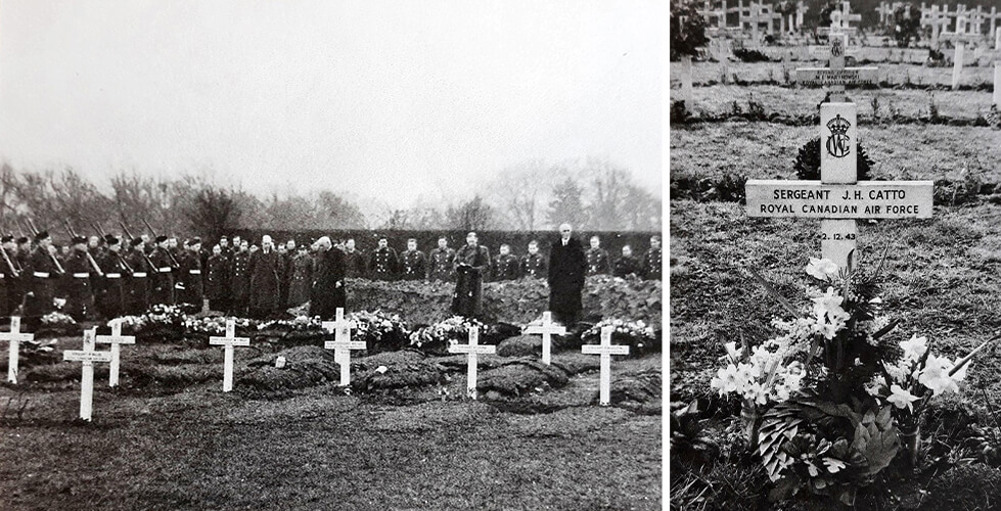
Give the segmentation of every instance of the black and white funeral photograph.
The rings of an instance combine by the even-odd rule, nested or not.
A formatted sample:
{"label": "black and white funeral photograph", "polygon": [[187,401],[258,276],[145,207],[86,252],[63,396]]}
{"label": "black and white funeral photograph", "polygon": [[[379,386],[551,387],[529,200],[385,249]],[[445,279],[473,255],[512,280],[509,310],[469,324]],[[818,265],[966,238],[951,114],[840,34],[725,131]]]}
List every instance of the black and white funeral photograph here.
{"label": "black and white funeral photograph", "polygon": [[667,507],[664,387],[664,252],[668,6],[653,0],[212,0],[2,0],[0,15],[0,376],[0,510],[658,510]]}
{"label": "black and white funeral photograph", "polygon": [[669,501],[671,510],[1001,510],[1001,174],[1001,0],[677,0],[670,5],[669,150],[669,410]]}

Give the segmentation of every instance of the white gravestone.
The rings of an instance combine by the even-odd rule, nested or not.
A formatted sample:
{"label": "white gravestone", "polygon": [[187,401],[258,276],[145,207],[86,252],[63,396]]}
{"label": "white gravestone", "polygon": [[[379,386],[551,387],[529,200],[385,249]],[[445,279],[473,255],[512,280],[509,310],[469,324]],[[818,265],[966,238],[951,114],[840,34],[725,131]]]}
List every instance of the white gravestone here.
{"label": "white gravestone", "polygon": [[350,350],[364,350],[367,346],[364,341],[351,341],[350,337],[352,328],[356,326],[353,322],[345,321],[343,308],[337,308],[336,317],[338,321],[332,322],[326,322],[322,323],[323,328],[335,332],[335,340],[324,342],[324,349],[334,349],[335,360],[340,366],[340,386],[346,386],[350,385]]}
{"label": "white gravestone", "polygon": [[1001,62],[995,62],[994,67],[994,87],[993,91],[992,104],[1001,109]]}
{"label": "white gravestone", "polygon": [[469,328],[468,333],[468,344],[450,344],[448,351],[451,353],[467,353],[467,395],[472,399],[476,399],[477,395],[477,374],[478,354],[492,354],[496,352],[496,347],[491,345],[478,345],[478,338],[479,328],[474,326]]}
{"label": "white gravestone", "polygon": [[[831,80],[831,102],[821,105],[821,181],[748,180],[746,187],[748,217],[821,218],[821,243],[822,257],[830,259],[841,268],[847,268],[849,254],[856,249],[857,228],[855,220],[862,218],[930,218],[932,211],[932,181],[857,182],[857,108],[855,104],[845,102],[844,86],[860,83],[850,79]],[[838,37],[831,40],[830,72],[844,71],[844,39]],[[803,75],[797,69],[797,81]],[[805,76],[812,76],[811,69]]]}
{"label": "white gravestone", "polygon": [[952,76],[952,89],[957,90],[958,89],[963,67],[963,63],[965,47],[965,43],[961,42],[957,42],[955,47],[954,66]]}
{"label": "white gravestone", "polygon": [[64,361],[77,361],[82,363],[80,418],[86,421],[92,421],[93,397],[93,382],[94,378],[93,363],[98,362],[111,362],[111,352],[94,351],[96,332],[96,328],[83,331],[83,351],[64,351],[63,356]]}
{"label": "white gravestone", "polygon": [[245,347],[250,345],[250,339],[246,337],[236,337],[235,332],[235,321],[232,319],[227,319],[225,336],[221,337],[217,336],[211,336],[209,340],[209,345],[220,345],[224,346],[224,369],[223,392],[230,392],[233,387],[234,357],[234,346],[238,346]]}
{"label": "white gravestone", "polygon": [[560,335],[566,335],[566,327],[552,323],[550,310],[543,313],[542,324],[529,326],[526,330],[526,334],[541,334],[543,343],[542,358],[542,362],[547,365],[551,365],[551,337],[553,334]]}
{"label": "white gravestone", "polygon": [[121,334],[122,325],[120,320],[114,320],[111,325],[112,335],[96,335],[96,343],[106,343],[111,345],[110,351],[111,357],[109,372],[109,387],[117,387],[119,382],[120,362],[120,352],[122,344],[135,344],[135,336],[125,336]]}
{"label": "white gravestone", "polygon": [[611,344],[612,334],[614,330],[614,326],[606,326],[602,328],[600,336],[601,341],[601,345],[583,345],[581,349],[583,354],[596,354],[600,355],[600,377],[599,404],[606,407],[610,402],[611,368],[610,369],[611,355],[628,355],[629,351],[629,346],[623,345],[615,345]]}
{"label": "white gravestone", "polygon": [[34,339],[34,334],[20,332],[21,322],[21,318],[13,315],[10,319],[10,332],[0,332],[0,341],[8,341],[9,356],[8,369],[8,383],[17,384],[17,378],[19,359],[19,347],[20,341],[28,341]]}

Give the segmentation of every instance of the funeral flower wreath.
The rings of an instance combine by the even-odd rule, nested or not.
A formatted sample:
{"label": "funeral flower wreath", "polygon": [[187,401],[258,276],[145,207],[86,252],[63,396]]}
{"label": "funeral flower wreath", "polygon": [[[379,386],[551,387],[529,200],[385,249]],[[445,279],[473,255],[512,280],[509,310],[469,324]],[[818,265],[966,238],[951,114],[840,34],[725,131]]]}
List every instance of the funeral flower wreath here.
{"label": "funeral flower wreath", "polygon": [[739,346],[734,342],[725,343],[724,365],[709,384],[720,394],[740,397],[747,443],[759,456],[774,486],[769,496],[775,501],[805,491],[829,496],[851,506],[858,488],[872,483],[878,473],[895,461],[913,465],[920,437],[918,418],[931,398],[948,393],[958,393],[972,357],[994,338],[984,342],[965,357],[952,359],[932,353],[929,338],[915,335],[890,341],[890,334],[899,323],[884,316],[878,285],[881,262],[873,272],[842,269],[828,259],[811,259],[805,270],[814,283],[805,287],[807,303],[795,307],[752,269],[752,275],[784,308],[788,317],[770,321],[779,334],[758,344]]}

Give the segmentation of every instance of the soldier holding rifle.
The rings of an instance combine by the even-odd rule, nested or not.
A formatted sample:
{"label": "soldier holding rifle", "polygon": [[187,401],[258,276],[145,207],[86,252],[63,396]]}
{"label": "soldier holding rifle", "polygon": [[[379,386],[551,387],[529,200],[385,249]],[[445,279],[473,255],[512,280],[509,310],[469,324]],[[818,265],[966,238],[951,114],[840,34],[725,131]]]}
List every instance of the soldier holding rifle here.
{"label": "soldier holding rifle", "polygon": [[66,269],[69,279],[65,280],[64,292],[67,298],[66,311],[77,323],[87,320],[93,307],[93,299],[91,283],[91,266],[87,251],[87,238],[83,236],[73,236],[71,239],[72,251],[66,262]]}
{"label": "soldier holding rifle", "polygon": [[17,289],[19,286],[20,272],[15,262],[16,256],[14,238],[12,235],[5,235],[0,240],[2,243],[2,248],[0,248],[4,261],[0,271],[0,315],[9,316],[16,310],[20,303],[20,298]]}
{"label": "soldier holding rifle", "polygon": [[112,319],[126,314],[126,282],[134,272],[122,255],[122,244],[119,238],[107,234],[104,238],[107,249],[96,259],[104,275],[102,282],[97,291],[96,302],[98,310],[105,319]]}
{"label": "soldier holding rifle", "polygon": [[36,246],[28,259],[25,267],[26,273],[30,271],[31,278],[28,283],[28,290],[25,302],[25,316],[35,323],[35,328],[39,324],[41,317],[53,311],[56,282],[65,272],[50,250],[52,244],[51,239],[47,231],[38,231],[34,236]]}
{"label": "soldier holding rifle", "polygon": [[126,225],[120,221],[121,226],[127,237],[131,239],[129,252],[125,255],[125,262],[133,269],[132,273],[125,286],[126,302],[126,310],[129,314],[138,315],[149,309],[153,277],[157,273],[157,269],[146,253],[145,240],[141,237],[133,236]]}

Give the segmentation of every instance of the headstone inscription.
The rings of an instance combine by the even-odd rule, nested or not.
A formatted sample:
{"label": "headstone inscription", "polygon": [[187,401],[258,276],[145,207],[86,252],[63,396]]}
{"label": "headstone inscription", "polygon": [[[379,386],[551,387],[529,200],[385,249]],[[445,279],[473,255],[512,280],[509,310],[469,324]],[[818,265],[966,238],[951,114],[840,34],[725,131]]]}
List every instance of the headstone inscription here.
{"label": "headstone inscription", "polygon": [[492,354],[496,352],[496,347],[491,345],[479,345],[478,340],[479,328],[474,326],[469,328],[468,333],[468,344],[450,344],[448,351],[451,353],[467,353],[467,394],[470,399],[477,399],[477,374],[478,354]]}
{"label": "headstone inscription", "polygon": [[223,392],[230,392],[233,387],[234,357],[234,346],[238,346],[245,347],[250,345],[250,339],[247,337],[236,337],[235,332],[235,319],[229,318],[226,323],[226,329],[225,336],[221,337],[217,336],[210,336],[209,341],[210,345],[220,345],[224,346],[224,369]]}
{"label": "headstone inscription", "polygon": [[94,377],[93,362],[111,362],[111,352],[94,351],[96,332],[96,327],[83,332],[83,351],[64,351],[63,356],[64,361],[77,361],[82,363],[80,418],[86,421],[92,421],[93,397],[93,383]]}
{"label": "headstone inscription", "polygon": [[21,332],[21,318],[13,315],[10,319],[10,330],[7,332],[0,332],[0,341],[8,341],[9,356],[8,363],[8,376],[7,381],[13,384],[17,384],[17,379],[19,360],[19,347],[21,341],[29,341],[34,339],[34,334]]}
{"label": "headstone inscription", "polygon": [[[855,218],[930,218],[932,211],[932,181],[899,181],[857,182],[857,106],[844,100],[844,86],[859,83],[850,79],[831,80],[831,102],[821,105],[821,181],[748,180],[746,185],[747,213],[749,217],[819,218],[822,222],[820,234],[822,257],[829,259],[842,268],[847,268],[849,256],[856,248],[857,228]],[[836,72],[844,70],[843,37],[831,38],[830,70]],[[797,81],[803,76],[811,80],[816,70],[804,73],[797,69]]]}
{"label": "headstone inscription", "polygon": [[587,344],[582,346],[581,350],[583,354],[596,354],[600,355],[600,365],[599,404],[606,407],[610,402],[611,371],[610,367],[611,355],[628,355],[629,351],[629,346],[621,345],[612,345],[611,340],[614,330],[614,326],[606,326],[601,329],[600,340],[601,344],[597,345]]}

